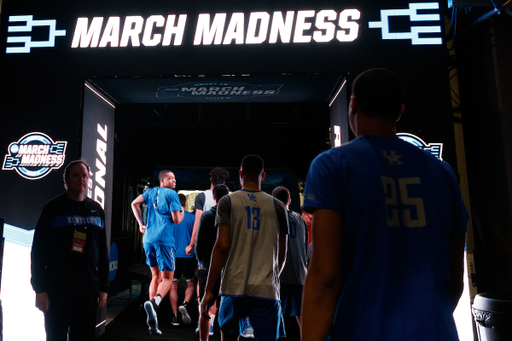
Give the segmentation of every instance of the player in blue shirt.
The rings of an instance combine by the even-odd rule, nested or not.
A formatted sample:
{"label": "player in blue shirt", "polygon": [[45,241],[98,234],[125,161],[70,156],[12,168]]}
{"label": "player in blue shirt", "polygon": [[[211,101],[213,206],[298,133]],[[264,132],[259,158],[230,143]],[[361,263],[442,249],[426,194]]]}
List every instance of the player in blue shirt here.
{"label": "player in blue shirt", "polygon": [[186,248],[190,243],[195,217],[193,214],[185,210],[187,203],[187,197],[182,193],[178,194],[181,205],[185,214],[183,221],[174,227],[174,236],[176,245],[175,260],[175,269],[173,283],[171,287],[170,295],[171,307],[174,315],[172,322],[173,325],[179,325],[177,316],[178,304],[178,285],[182,273],[185,278],[187,285],[183,304],[178,308],[182,316],[182,321],[186,324],[191,324],[191,318],[188,311],[188,304],[191,300],[194,293],[197,262],[194,251],[187,255]]}
{"label": "player in blue shirt", "polygon": [[[163,297],[169,292],[172,282],[173,274],[175,269],[174,260],[174,250],[175,246],[174,235],[174,226],[183,220],[184,214],[177,193],[173,190],[176,186],[175,174],[168,170],[163,170],[159,174],[160,187],[152,188],[136,198],[132,203],[132,208],[134,215],[140,226],[140,231],[145,234],[143,240],[146,257],[146,261],[151,270],[152,278],[149,288],[150,301],[145,302],[144,307],[146,311],[149,330],[151,334],[162,334],[158,328],[157,313],[158,307]],[[141,204],[147,204],[148,211],[147,226],[144,224],[140,207]]]}
{"label": "player in blue shirt", "polygon": [[306,181],[304,207],[313,213],[313,251],[304,289],[303,308],[303,340],[375,340],[456,341],[458,337],[452,314],[462,293],[463,281],[463,260],[466,228],[469,217],[461,197],[457,178],[449,165],[436,159],[433,155],[397,138],[395,125],[404,110],[402,84],[396,75],[385,69],[372,69],[361,74],[354,81],[349,109],[349,122],[356,139],[338,148],[333,148],[321,154],[312,162]]}

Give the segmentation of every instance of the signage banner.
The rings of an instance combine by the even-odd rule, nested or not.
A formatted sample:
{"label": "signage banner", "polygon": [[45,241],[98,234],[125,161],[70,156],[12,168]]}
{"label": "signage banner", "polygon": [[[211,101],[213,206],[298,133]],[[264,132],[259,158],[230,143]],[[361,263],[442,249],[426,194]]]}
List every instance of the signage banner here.
{"label": "signage banner", "polygon": [[[192,5],[188,14],[173,10],[172,6],[164,6],[152,13],[137,14],[135,10],[129,15],[123,15],[121,11],[100,16],[85,16],[81,15],[66,21],[51,16],[35,15],[28,7],[24,14],[8,15],[8,22],[5,54],[28,54],[37,49],[50,49],[58,46],[73,49],[122,49],[127,47],[160,48],[170,49],[185,45],[201,46],[214,45],[244,45],[323,44],[327,43],[348,44],[361,39],[365,40],[364,32],[376,32],[381,40],[405,40],[410,45],[442,45],[442,22],[440,2],[404,2],[400,5],[393,5],[380,2],[370,10],[367,5],[346,1],[329,7],[314,10],[313,5],[306,9],[266,10],[251,11],[227,10],[220,12],[205,11],[197,13]],[[408,22],[402,26],[401,21]]]}
{"label": "signage banner", "polygon": [[15,170],[21,176],[27,179],[32,180],[40,179],[48,175],[50,171],[61,168],[65,161],[66,153],[67,141],[58,141],[54,142],[48,135],[40,132],[34,132],[24,136],[17,141],[10,144],[2,166],[2,171]]}

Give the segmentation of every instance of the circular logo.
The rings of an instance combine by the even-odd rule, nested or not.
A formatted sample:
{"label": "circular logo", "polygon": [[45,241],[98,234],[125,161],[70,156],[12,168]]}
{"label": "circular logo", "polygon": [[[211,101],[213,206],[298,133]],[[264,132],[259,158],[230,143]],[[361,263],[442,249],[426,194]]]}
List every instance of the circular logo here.
{"label": "circular logo", "polygon": [[58,141],[54,142],[48,135],[38,132],[34,132],[23,136],[19,141],[11,143],[8,148],[8,153],[5,157],[2,170],[14,170],[23,177],[32,180],[39,179],[47,175],[51,170],[60,168],[63,164],[65,159],[65,151],[68,143],[64,141]]}

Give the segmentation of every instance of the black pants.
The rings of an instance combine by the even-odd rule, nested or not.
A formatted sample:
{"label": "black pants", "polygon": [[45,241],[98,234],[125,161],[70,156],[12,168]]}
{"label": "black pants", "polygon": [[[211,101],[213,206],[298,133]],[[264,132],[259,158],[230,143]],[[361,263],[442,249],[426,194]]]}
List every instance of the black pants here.
{"label": "black pants", "polygon": [[[207,280],[208,276],[208,270],[198,270],[199,292],[199,300],[202,300],[206,291]],[[220,305],[220,295],[219,297],[220,284],[221,278],[219,278],[216,283],[213,289],[212,293],[214,298],[217,303],[217,307],[221,306]]]}
{"label": "black pants", "polygon": [[69,332],[69,341],[91,341],[95,339],[96,330],[97,307],[98,293],[89,293],[85,294],[78,293],[74,294],[55,294],[49,295],[50,305],[49,310],[45,315],[45,325],[47,341],[66,341]]}

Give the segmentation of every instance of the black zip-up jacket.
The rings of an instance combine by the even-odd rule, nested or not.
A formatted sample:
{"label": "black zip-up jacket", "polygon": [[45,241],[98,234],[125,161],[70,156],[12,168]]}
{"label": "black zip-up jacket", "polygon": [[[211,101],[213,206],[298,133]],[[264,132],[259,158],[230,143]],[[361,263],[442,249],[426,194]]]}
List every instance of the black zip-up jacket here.
{"label": "black zip-up jacket", "polygon": [[[88,198],[81,202],[70,199],[65,193],[48,202],[43,209],[35,230],[31,256],[32,286],[36,293],[46,292],[57,294],[64,292],[74,292],[79,291],[83,293],[108,292],[109,284],[109,259],[106,235],[104,211],[98,203]],[[82,254],[72,251],[75,231],[86,232],[85,243]]]}

